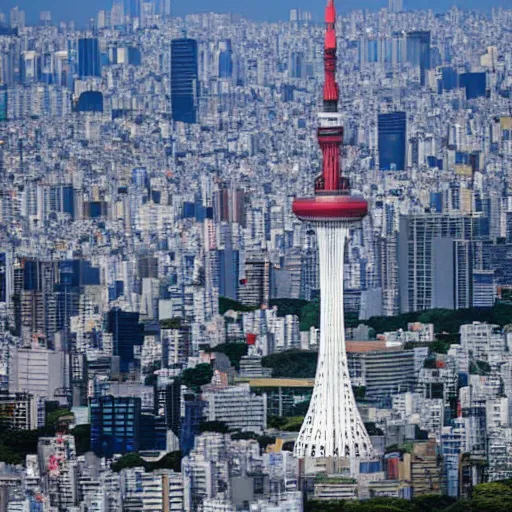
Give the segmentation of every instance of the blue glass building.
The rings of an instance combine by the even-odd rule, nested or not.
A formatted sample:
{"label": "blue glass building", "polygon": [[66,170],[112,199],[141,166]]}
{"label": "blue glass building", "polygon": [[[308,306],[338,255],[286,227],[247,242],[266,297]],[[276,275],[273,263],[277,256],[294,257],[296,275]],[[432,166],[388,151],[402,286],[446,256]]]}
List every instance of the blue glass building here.
{"label": "blue glass building", "polygon": [[171,98],[172,116],[173,120],[186,123],[197,123],[197,99],[199,94],[198,77],[198,55],[197,42],[192,39],[176,39],[171,42]]}
{"label": "blue glass building", "polygon": [[90,404],[91,430],[91,450],[100,457],[111,457],[115,454],[121,454],[139,451],[141,404],[141,399],[137,397],[123,397],[101,396],[91,399]]}
{"label": "blue glass building", "polygon": [[113,334],[114,354],[120,357],[120,368],[121,372],[128,372],[134,361],[134,347],[138,346],[142,346],[144,338],[143,326],[139,322],[139,314],[137,313],[123,311],[118,308],[114,308],[107,314],[107,331]]}
{"label": "blue glass building", "polygon": [[407,61],[414,66],[420,68],[420,79],[421,85],[424,85],[426,80],[426,70],[431,69],[431,35],[430,31],[415,31],[407,33]]}
{"label": "blue glass building", "polygon": [[406,116],[405,112],[392,112],[394,113],[378,114],[378,145],[380,170],[404,170],[406,167]]}
{"label": "blue glass building", "polygon": [[83,38],[78,40],[78,74],[80,78],[89,77],[101,77],[101,58],[98,39],[96,38]]}
{"label": "blue glass building", "polygon": [[233,70],[232,49],[231,40],[222,41],[219,56],[219,78],[231,78]]}
{"label": "blue glass building", "polygon": [[234,249],[230,246],[225,249],[218,251],[219,261],[219,293],[221,296],[237,300],[238,296],[237,292],[239,279],[239,251]]}
{"label": "blue glass building", "polygon": [[0,122],[2,121],[6,121],[8,116],[8,98],[7,85],[0,85]]}
{"label": "blue glass building", "polygon": [[185,415],[183,419],[180,431],[180,444],[182,455],[187,456],[194,447],[195,438],[200,432],[200,426],[203,419],[203,413],[206,403],[193,395],[185,395]]}
{"label": "blue glass building", "polygon": [[473,72],[471,73],[464,73],[459,76],[459,83],[461,88],[465,88],[466,92],[466,97],[468,100],[486,96],[486,72]]}

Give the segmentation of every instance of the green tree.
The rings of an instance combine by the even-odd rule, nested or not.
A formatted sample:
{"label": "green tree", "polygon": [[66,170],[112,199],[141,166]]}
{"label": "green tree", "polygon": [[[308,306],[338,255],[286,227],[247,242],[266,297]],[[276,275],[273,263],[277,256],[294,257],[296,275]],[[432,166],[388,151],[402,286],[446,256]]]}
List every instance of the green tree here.
{"label": "green tree", "polygon": [[211,383],[212,378],[214,373],[212,366],[209,364],[199,364],[194,368],[190,368],[185,370],[182,375],[182,381],[184,385],[197,392],[199,392],[202,386]]}
{"label": "green tree", "polygon": [[277,416],[269,416],[267,420],[267,424],[269,428],[281,429],[285,424],[286,424],[287,420],[285,417]]}
{"label": "green tree", "polygon": [[301,416],[299,417],[295,417],[287,418],[287,422],[282,426],[281,430],[288,432],[299,432],[305,417]]}
{"label": "green tree", "polygon": [[449,496],[443,495],[423,495],[425,496],[420,496],[414,499],[413,502],[418,512],[442,512],[456,503],[457,499]]}
{"label": "green tree", "polygon": [[135,452],[126,454],[119,458],[116,462],[111,465],[111,470],[118,473],[124,469],[138,467],[144,467],[146,471],[148,468],[148,464],[138,453]]}
{"label": "green tree", "polygon": [[343,512],[345,509],[345,501],[318,501],[312,500],[306,502],[305,505],[304,512]]}
{"label": "green tree", "polygon": [[149,467],[151,471],[162,469],[167,469],[172,470],[176,472],[181,472],[181,465],[182,455],[180,451],[176,451],[174,452],[169,452],[163,457],[157,461],[150,463]]}
{"label": "green tree", "polygon": [[317,329],[320,325],[320,304],[319,300],[314,300],[307,304],[301,309],[300,320],[300,331],[309,331],[311,327],[316,327]]}
{"label": "green tree", "polygon": [[272,377],[295,378],[315,378],[318,354],[315,352],[296,350],[289,351],[273,354],[262,359],[262,367],[272,368]]}
{"label": "green tree", "polygon": [[250,312],[260,308],[252,306],[245,305],[237,301],[224,297],[219,297],[219,311],[221,315],[225,314],[227,311],[231,310],[241,312]]}
{"label": "green tree", "polygon": [[277,311],[279,316],[283,317],[289,315],[294,315],[300,318],[302,314],[302,309],[310,303],[306,300],[298,299],[292,299],[286,298],[284,299],[272,299],[269,304],[271,308],[272,307],[277,306],[278,310]]}
{"label": "green tree", "polygon": [[76,447],[77,455],[82,455],[90,451],[91,447],[91,424],[85,424],[83,425],[78,425],[70,432],[75,438],[75,443]]}
{"label": "green tree", "polygon": [[58,410],[50,412],[46,415],[45,422],[47,426],[54,425],[58,422],[61,417],[68,416],[73,415],[73,414],[70,410],[66,409],[58,409]]}
{"label": "green tree", "polygon": [[160,321],[160,325],[161,329],[180,329],[182,325],[182,321],[183,321],[181,317],[173,317],[175,318],[168,319],[164,319]]}
{"label": "green tree", "polygon": [[486,483],[475,486],[471,501],[471,509],[475,512],[489,512],[508,511],[512,510],[512,487],[504,483],[498,482],[494,482],[490,483]]}

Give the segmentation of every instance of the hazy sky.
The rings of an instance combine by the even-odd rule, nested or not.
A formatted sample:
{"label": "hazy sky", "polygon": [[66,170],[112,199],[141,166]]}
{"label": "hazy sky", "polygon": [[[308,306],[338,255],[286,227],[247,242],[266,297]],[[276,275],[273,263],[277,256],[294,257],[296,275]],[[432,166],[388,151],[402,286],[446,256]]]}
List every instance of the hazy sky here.
{"label": "hazy sky", "polygon": [[[237,12],[254,19],[286,19],[291,8],[297,7],[312,11],[318,20],[321,15],[325,0],[176,0],[172,0],[173,10],[176,15],[206,10],[220,12]],[[83,24],[88,18],[96,15],[98,10],[110,8],[113,0],[0,0],[0,10],[7,11],[14,5],[18,5],[27,11],[29,21],[38,20],[38,13],[42,10],[51,10],[54,18],[58,20],[74,20]],[[512,0],[404,0],[405,7],[409,9],[432,8],[439,11],[443,11],[455,4],[463,8],[488,9],[493,6],[501,5],[512,9]],[[387,0],[337,0],[338,10],[348,10],[365,8],[376,9],[387,6]]]}

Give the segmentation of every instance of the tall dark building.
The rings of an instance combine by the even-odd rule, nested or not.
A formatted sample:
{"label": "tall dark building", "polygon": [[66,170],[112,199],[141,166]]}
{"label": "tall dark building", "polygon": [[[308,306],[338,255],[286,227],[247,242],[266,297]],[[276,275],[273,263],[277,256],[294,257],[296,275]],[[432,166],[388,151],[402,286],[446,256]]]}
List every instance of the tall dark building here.
{"label": "tall dark building", "polygon": [[6,121],[8,116],[8,98],[7,85],[3,84],[5,85],[0,85],[0,122],[2,121]]}
{"label": "tall dark building", "polygon": [[407,33],[407,61],[416,67],[420,67],[420,77],[421,85],[424,85],[426,80],[426,70],[431,69],[431,35],[430,31],[415,31]]}
{"label": "tall dark building", "polygon": [[183,456],[187,456],[194,447],[195,438],[200,432],[200,426],[203,419],[204,410],[206,403],[193,394],[188,394],[184,396],[185,414],[182,421],[180,431],[180,447]]}
{"label": "tall dark building", "polygon": [[406,166],[406,116],[405,112],[392,112],[394,113],[378,114],[378,136],[379,166],[380,170],[404,170]]}
{"label": "tall dark building", "polygon": [[252,255],[247,257],[245,264],[245,279],[241,280],[238,292],[238,300],[244,304],[258,307],[264,304],[268,304],[270,295],[270,261],[263,255]]}
{"label": "tall dark building", "polygon": [[155,408],[156,416],[163,417],[167,428],[172,430],[175,435],[179,435],[181,419],[181,382],[178,378],[162,385],[157,385],[155,396]]}
{"label": "tall dark building", "polygon": [[471,73],[464,73],[459,76],[459,83],[461,88],[465,88],[466,92],[466,96],[467,100],[486,96],[486,84],[487,80],[485,72],[473,72]]}
{"label": "tall dark building", "polygon": [[139,451],[141,407],[141,399],[137,397],[124,397],[102,396],[91,399],[90,407],[91,425],[91,450],[100,457],[111,457],[115,454],[121,454]]}
{"label": "tall dark building", "polygon": [[171,103],[173,120],[188,123],[197,123],[197,100],[199,92],[198,77],[198,55],[197,42],[192,39],[176,39],[171,42]]}
{"label": "tall dark building", "polygon": [[80,78],[89,77],[101,77],[101,59],[98,38],[83,38],[78,40],[78,73]]}
{"label": "tall dark building", "polygon": [[134,360],[134,347],[138,346],[142,346],[144,338],[143,327],[139,322],[139,313],[126,312],[115,308],[108,313],[107,324],[108,332],[113,334],[114,355],[120,356],[120,368],[121,372],[128,372]]}

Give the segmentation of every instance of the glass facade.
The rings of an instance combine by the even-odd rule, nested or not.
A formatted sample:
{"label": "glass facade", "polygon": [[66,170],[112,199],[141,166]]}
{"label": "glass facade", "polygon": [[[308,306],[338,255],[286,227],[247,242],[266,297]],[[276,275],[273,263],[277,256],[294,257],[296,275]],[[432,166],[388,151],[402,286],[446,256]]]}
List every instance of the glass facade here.
{"label": "glass facade", "polygon": [[380,114],[378,117],[378,143],[380,170],[404,170],[406,166],[406,116],[405,112],[394,112],[392,113]]}
{"label": "glass facade", "polygon": [[139,313],[125,312],[115,308],[109,312],[107,321],[108,327],[108,332],[113,333],[114,351],[114,355],[120,356],[120,368],[121,372],[128,372],[134,361],[134,347],[143,345],[143,328],[139,321]]}
{"label": "glass facade", "polygon": [[8,97],[7,86],[5,85],[0,85],[0,122],[2,121],[6,121],[8,116]]}
{"label": "glass facade", "polygon": [[91,449],[97,455],[103,457],[111,457],[115,454],[121,454],[139,451],[141,404],[141,399],[136,397],[123,397],[103,396],[92,399],[90,404],[91,426]]}
{"label": "glass facade", "polygon": [[486,96],[486,72],[475,72],[473,73],[464,73],[459,76],[460,87],[465,88],[466,92],[466,97],[468,100]]}
{"label": "glass facade", "polygon": [[198,78],[198,55],[197,42],[192,39],[176,39],[171,42],[171,103],[173,120],[186,123],[197,123],[197,118]]}
{"label": "glass facade", "polygon": [[426,79],[426,70],[431,69],[431,35],[430,31],[415,31],[407,33],[407,61],[412,65],[420,68],[420,79],[421,85],[425,85]]}
{"label": "glass facade", "polygon": [[94,38],[83,38],[78,40],[78,73],[81,78],[86,77],[101,77],[101,59],[98,39]]}

